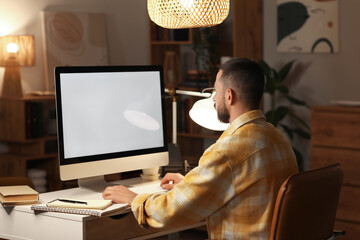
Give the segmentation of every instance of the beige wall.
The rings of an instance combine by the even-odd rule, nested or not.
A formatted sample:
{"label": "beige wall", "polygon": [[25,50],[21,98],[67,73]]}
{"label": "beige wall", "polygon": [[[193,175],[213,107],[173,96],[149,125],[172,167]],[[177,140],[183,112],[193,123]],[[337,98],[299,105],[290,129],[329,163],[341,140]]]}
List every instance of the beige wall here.
{"label": "beige wall", "polygon": [[[21,68],[24,91],[35,90],[44,90],[44,67],[42,45],[42,33],[40,12],[46,8],[56,8],[63,10],[102,12],[107,14],[108,45],[110,60],[110,64],[149,64],[148,33],[148,18],[145,0],[0,0],[0,35],[13,34],[35,34],[36,48],[36,66]],[[295,96],[305,100],[311,105],[321,105],[328,104],[332,100],[345,100],[360,101],[360,70],[360,32],[358,31],[360,22],[360,0],[339,1],[339,54],[309,54],[277,53],[276,48],[276,6],[277,0],[264,0],[264,59],[276,68],[291,60],[297,60],[294,70],[290,77],[293,85],[290,92]],[[305,158],[309,159],[309,142],[298,142],[299,146],[303,149]],[[300,111],[298,112],[310,123],[310,111]],[[3,68],[0,67],[0,87],[3,79]]]}
{"label": "beige wall", "polygon": [[[337,100],[360,101],[360,33],[359,29],[360,19],[360,0],[339,0],[339,52],[336,54],[315,54],[303,53],[299,54],[289,53],[279,53],[276,51],[277,31],[277,18],[276,14],[277,0],[264,0],[264,59],[270,64],[276,68],[291,60],[297,60],[294,71],[288,80],[294,83],[291,89],[291,94],[306,101],[311,105],[328,105],[331,100]],[[309,165],[309,142],[301,142],[297,143],[302,150]],[[310,123],[310,112],[306,110],[299,110],[298,113],[302,116]]]}
{"label": "beige wall", "polygon": [[[32,34],[35,36],[36,64],[34,67],[21,67],[21,72],[23,88],[24,92],[35,90],[45,90],[44,75],[44,67],[41,18],[41,11],[47,8],[68,11],[75,11],[96,12],[105,13],[107,17],[107,30],[109,61],[111,65],[127,65],[148,64],[149,60],[148,35],[148,18],[145,0],[44,0],[0,0],[0,36],[11,34]],[[4,68],[0,67],[0,85],[1,87],[4,72]]]}
{"label": "beige wall", "polygon": [[264,0],[264,59],[274,66],[277,67],[291,60],[297,60],[298,74],[295,79],[297,81],[296,85],[293,89],[293,94],[304,99],[312,105],[319,105],[328,104],[332,100],[343,100],[360,101],[360,37],[359,25],[360,23],[360,0],[347,0],[345,1],[339,0],[339,53],[335,54],[314,54],[304,53],[300,54],[288,53],[278,53],[276,50],[277,27],[276,22],[276,6],[277,0]]}

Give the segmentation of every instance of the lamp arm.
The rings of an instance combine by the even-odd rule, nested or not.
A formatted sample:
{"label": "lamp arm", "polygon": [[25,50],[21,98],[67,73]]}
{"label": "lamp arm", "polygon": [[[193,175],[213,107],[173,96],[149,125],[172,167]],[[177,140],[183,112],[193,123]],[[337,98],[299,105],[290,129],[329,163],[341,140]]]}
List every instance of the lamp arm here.
{"label": "lamp arm", "polygon": [[175,96],[173,99],[172,106],[172,132],[173,130],[172,138],[172,142],[175,146],[177,143],[177,104]]}
{"label": "lamp arm", "polygon": [[211,93],[205,92],[198,92],[183,90],[176,90],[176,94],[184,95],[193,96],[203,97],[206,98],[211,97]]}
{"label": "lamp arm", "polygon": [[172,106],[172,142],[175,146],[177,143],[177,106],[176,95],[184,95],[200,97],[209,98],[213,95],[212,94],[208,92],[199,92],[184,90],[180,90],[172,88],[168,89],[169,88],[165,88],[164,91],[170,95],[173,99]]}
{"label": "lamp arm", "polygon": [[[178,94],[179,95],[184,95],[193,96],[202,97],[206,98],[211,97],[211,93],[205,92],[199,92],[184,90],[174,89],[176,90],[172,89],[165,88],[165,90],[163,90],[171,95],[171,93],[175,94],[174,95]],[[174,92],[175,90],[175,93],[173,93]]]}

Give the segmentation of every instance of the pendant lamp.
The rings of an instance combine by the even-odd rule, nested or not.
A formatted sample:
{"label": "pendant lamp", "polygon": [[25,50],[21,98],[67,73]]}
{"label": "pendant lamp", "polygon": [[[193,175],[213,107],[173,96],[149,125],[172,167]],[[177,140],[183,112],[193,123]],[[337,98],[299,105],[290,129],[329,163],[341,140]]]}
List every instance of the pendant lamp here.
{"label": "pendant lamp", "polygon": [[230,0],[148,0],[147,2],[148,12],[151,20],[158,25],[164,28],[175,29],[189,28],[206,27],[210,27],[222,23],[228,15],[230,6]]}

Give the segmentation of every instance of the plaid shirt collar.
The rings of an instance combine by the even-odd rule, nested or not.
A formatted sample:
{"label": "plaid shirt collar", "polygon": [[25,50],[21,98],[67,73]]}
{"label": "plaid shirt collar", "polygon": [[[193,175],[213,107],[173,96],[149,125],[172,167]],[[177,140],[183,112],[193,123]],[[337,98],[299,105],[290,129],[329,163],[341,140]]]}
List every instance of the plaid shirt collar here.
{"label": "plaid shirt collar", "polygon": [[227,136],[232,135],[237,129],[246,124],[257,119],[266,119],[262,111],[258,110],[252,110],[241,115],[233,121],[230,125],[223,133],[220,138],[220,139]]}

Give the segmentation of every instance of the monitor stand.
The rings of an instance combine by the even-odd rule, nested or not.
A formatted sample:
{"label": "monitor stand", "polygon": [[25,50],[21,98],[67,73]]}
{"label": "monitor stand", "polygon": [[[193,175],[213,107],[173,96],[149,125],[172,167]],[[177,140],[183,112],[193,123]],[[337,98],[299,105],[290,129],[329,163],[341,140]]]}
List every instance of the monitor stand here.
{"label": "monitor stand", "polygon": [[102,193],[105,189],[105,188],[109,186],[113,186],[116,185],[106,181],[105,180],[104,175],[100,176],[85,178],[78,179],[78,184],[79,188],[80,188],[91,191],[98,192]]}

